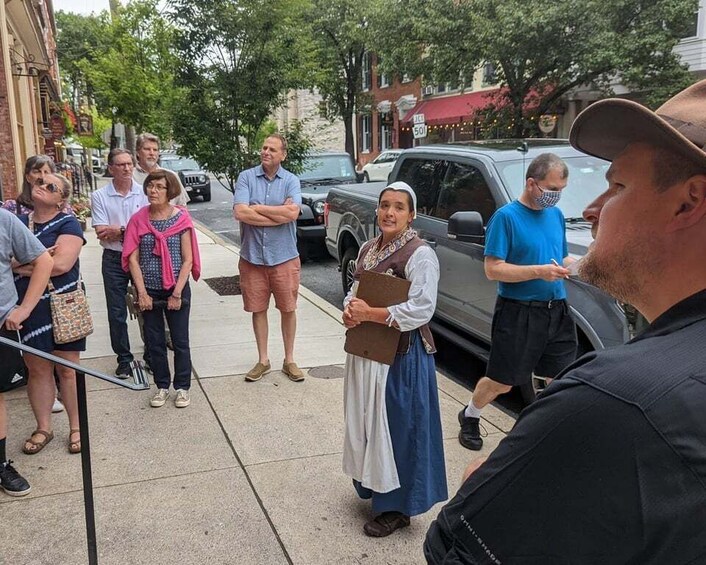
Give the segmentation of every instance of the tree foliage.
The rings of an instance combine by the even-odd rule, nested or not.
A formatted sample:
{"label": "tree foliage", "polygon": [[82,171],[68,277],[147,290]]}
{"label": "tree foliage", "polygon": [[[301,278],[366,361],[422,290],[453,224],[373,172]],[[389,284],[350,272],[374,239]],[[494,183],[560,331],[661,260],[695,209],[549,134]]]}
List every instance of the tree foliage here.
{"label": "tree foliage", "polygon": [[384,57],[385,64],[418,76],[423,75],[428,83],[461,82],[468,84],[476,70],[487,61],[494,64],[500,89],[488,109],[491,114],[511,125],[515,136],[527,134],[537,116],[552,111],[563,96],[576,87],[589,85],[608,94],[617,82],[639,94],[650,104],[657,104],[684,87],[689,81],[689,74],[673,51],[698,9],[697,0],[534,0],[393,0],[378,21],[384,31],[376,35],[376,48]]}
{"label": "tree foliage", "polygon": [[94,61],[82,61],[79,65],[92,85],[96,104],[102,114],[111,116],[114,108],[117,121],[135,128],[139,131],[150,131],[166,137],[170,132],[172,109],[181,92],[173,87],[173,78],[176,59],[171,50],[174,38],[174,29],[168,21],[162,17],[157,9],[158,0],[135,0],[123,7],[119,5],[107,31],[107,48],[96,54]]}
{"label": "tree foliage", "polygon": [[171,4],[171,17],[180,31],[177,41],[180,63],[177,82],[186,95],[180,102],[174,128],[174,137],[186,153],[192,155],[210,170],[223,176],[232,191],[239,171],[258,163],[258,134],[271,113],[283,103],[287,90],[303,85],[302,62],[306,51],[300,29],[305,4],[302,0],[174,0]]}
{"label": "tree foliage", "polygon": [[374,30],[372,25],[385,3],[380,0],[311,0],[307,19],[309,23],[307,30],[313,41],[312,55],[315,63],[314,83],[324,100],[327,116],[331,119],[341,118],[345,127],[345,151],[354,156],[353,117],[370,99],[362,94],[362,79],[363,57],[373,43]]}
{"label": "tree foliage", "polygon": [[57,54],[64,84],[64,92],[69,93],[70,103],[73,109],[77,112],[84,102],[94,98],[94,87],[86,75],[84,66],[95,64],[98,55],[107,49],[110,21],[108,13],[104,11],[100,14],[87,16],[67,12],[59,11],[55,15],[57,28]]}

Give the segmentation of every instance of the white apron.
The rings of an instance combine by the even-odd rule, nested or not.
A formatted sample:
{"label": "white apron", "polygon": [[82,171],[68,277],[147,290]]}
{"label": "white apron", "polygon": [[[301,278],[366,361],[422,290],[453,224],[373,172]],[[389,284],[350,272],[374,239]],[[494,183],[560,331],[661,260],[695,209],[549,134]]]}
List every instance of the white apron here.
{"label": "white apron", "polygon": [[345,433],[343,459],[343,470],[345,474],[360,482],[362,486],[379,493],[385,493],[399,488],[400,484],[396,468],[386,409],[386,384],[389,365],[348,354],[346,359],[345,370],[344,397]]}

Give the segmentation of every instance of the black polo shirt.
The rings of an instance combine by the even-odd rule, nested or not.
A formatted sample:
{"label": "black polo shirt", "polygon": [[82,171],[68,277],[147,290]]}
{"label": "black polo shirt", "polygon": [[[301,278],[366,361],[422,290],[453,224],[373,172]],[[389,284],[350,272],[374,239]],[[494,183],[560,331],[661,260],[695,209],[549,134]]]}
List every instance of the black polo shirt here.
{"label": "black polo shirt", "polygon": [[484,465],[468,479],[431,526],[423,549],[429,563],[512,564],[552,565],[565,564],[706,564],[706,290],[676,304],[629,344],[584,356],[565,371],[534,404],[523,411],[511,433],[500,444]]}

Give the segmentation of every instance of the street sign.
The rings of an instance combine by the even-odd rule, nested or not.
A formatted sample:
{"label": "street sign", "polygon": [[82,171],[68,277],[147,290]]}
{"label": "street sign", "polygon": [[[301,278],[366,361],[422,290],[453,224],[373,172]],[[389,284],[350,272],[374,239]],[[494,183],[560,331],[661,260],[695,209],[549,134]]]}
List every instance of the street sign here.
{"label": "street sign", "polygon": [[413,131],[413,135],[414,139],[419,139],[427,137],[427,128],[426,124],[422,123],[423,124],[415,124],[412,129]]}
{"label": "street sign", "polygon": [[415,125],[420,124],[424,124],[425,122],[425,118],[424,114],[415,114],[413,117],[413,124]]}

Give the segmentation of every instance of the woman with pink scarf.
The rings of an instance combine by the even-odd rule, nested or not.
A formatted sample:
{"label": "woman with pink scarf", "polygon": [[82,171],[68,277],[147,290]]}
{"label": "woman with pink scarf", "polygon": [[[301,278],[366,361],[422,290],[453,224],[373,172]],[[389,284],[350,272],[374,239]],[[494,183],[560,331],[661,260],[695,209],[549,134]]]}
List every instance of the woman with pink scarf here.
{"label": "woman with pink scarf", "polygon": [[182,409],[190,404],[191,363],[189,337],[190,289],[188,282],[190,273],[197,281],[200,274],[200,259],[196,236],[191,217],[185,207],[171,205],[169,201],[179,194],[181,189],[173,173],[161,169],[149,174],[144,181],[143,188],[150,205],[141,209],[132,216],[125,230],[122,257],[123,270],[129,271],[138,294],[138,306],[143,314],[146,349],[148,348],[154,380],[158,390],[149,403],[154,407],[162,407],[169,397],[169,389],[172,382],[167,356],[164,322],[165,318],[170,329],[174,352],[174,374],[175,406]]}

